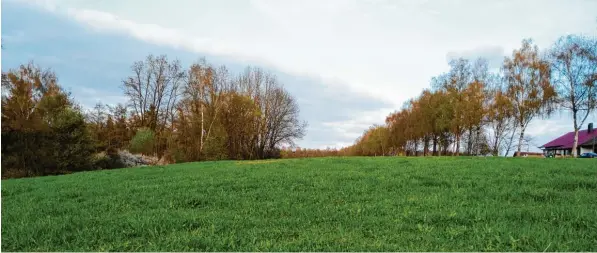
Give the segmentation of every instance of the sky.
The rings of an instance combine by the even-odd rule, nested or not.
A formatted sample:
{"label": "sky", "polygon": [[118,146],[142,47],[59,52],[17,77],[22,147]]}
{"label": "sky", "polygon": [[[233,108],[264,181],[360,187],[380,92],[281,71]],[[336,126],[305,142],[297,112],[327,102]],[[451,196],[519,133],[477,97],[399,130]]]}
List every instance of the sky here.
{"label": "sky", "polygon": [[[485,57],[493,69],[498,69],[504,57],[520,46],[523,39],[530,38],[542,49],[547,49],[558,37],[569,34],[597,35],[597,0],[348,0],[126,0],[3,0],[1,8],[2,70],[6,71],[32,60],[43,67],[52,67],[61,82],[83,106],[90,107],[98,101],[111,104],[127,101],[120,90],[121,80],[130,75],[130,65],[150,54],[158,55],[165,54],[188,65],[203,57],[212,64],[225,65],[234,73],[249,65],[259,67],[276,75],[287,90],[297,98],[301,112],[301,119],[308,121],[307,135],[297,143],[300,147],[317,148],[348,146],[372,124],[382,124],[389,113],[400,108],[407,99],[417,96],[424,88],[428,88],[432,77],[449,70],[448,60],[458,57],[474,58]],[[526,131],[534,140],[532,150],[558,136],[572,130],[572,121],[567,113],[561,112],[547,119],[535,119]],[[597,116],[593,115],[586,122],[597,122]]]}

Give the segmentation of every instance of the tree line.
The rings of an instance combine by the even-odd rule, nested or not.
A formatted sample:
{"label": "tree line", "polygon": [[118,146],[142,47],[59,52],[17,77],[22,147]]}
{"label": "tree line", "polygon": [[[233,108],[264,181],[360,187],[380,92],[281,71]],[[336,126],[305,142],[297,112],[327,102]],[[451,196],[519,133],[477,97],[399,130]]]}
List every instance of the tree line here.
{"label": "tree line", "polygon": [[[157,56],[151,55],[131,65],[130,73],[120,85],[128,102],[114,105],[98,103],[92,110],[83,110],[59,84],[56,74],[48,69],[43,69],[31,62],[2,73],[2,172],[4,177],[8,172],[26,176],[56,174],[83,170],[113,168],[123,166],[113,161],[121,149],[158,158],[165,163],[229,159],[252,159],[366,155],[457,155],[508,154],[514,150],[520,151],[529,138],[525,133],[532,119],[550,116],[554,111],[565,110],[570,112],[576,144],[579,130],[597,107],[597,40],[593,37],[571,35],[560,38],[545,52],[541,52],[531,39],[523,40],[521,47],[505,58],[499,71],[491,71],[486,60],[455,59],[450,62],[450,70],[432,78],[430,87],[386,117],[385,124],[371,126],[351,146],[340,149],[281,149],[282,146],[294,146],[294,141],[305,136],[306,122],[299,121],[299,108],[294,97],[286,91],[275,75],[250,66],[241,73],[233,74],[224,66],[213,66],[202,59],[185,68],[178,60],[169,60],[166,55]],[[97,163],[96,154],[104,154],[108,159]]]}
{"label": "tree line", "polygon": [[368,129],[356,140],[354,145],[346,148],[350,154],[370,156],[379,155],[484,155],[489,154],[506,156],[513,150],[520,152],[528,139],[525,134],[529,125],[534,119],[548,117],[554,112],[564,110],[570,113],[572,129],[575,133],[573,151],[578,146],[578,134],[588,117],[595,112],[597,105],[597,40],[593,37],[577,35],[570,35],[559,38],[547,51],[543,52],[529,39],[523,40],[521,47],[505,58],[499,71],[490,71],[486,59],[469,60],[461,58],[450,61],[450,70],[431,79],[431,88],[423,90],[420,95],[406,102],[401,109],[388,115],[383,125],[375,125]]}
{"label": "tree line", "polygon": [[241,73],[233,75],[225,66],[214,66],[201,59],[185,69],[178,60],[170,60],[164,55],[159,56],[149,55],[143,60],[132,63],[130,75],[122,80],[121,87],[128,102],[114,105],[98,103],[93,109],[85,111],[58,83],[58,79],[53,71],[41,68],[31,62],[2,73],[2,170],[28,175],[42,175],[94,169],[93,154],[102,153],[114,158],[123,149],[137,153],[160,158],[168,163],[228,159],[260,159],[280,157],[280,145],[293,145],[294,141],[304,136],[307,123],[300,121],[298,104],[273,74],[249,66]]}

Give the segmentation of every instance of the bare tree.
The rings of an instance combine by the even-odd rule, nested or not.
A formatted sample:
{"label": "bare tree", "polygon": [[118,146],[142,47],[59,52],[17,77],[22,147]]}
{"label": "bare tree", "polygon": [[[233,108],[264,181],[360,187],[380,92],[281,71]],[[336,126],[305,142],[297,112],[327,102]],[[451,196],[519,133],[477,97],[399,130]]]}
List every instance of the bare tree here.
{"label": "bare tree", "polygon": [[597,79],[597,63],[593,59],[597,59],[597,39],[574,35],[569,36],[561,37],[553,46],[550,53],[552,70],[552,82],[556,87],[560,97],[560,105],[563,109],[568,110],[572,113],[574,131],[573,156],[577,156],[578,135],[580,129],[588,117],[597,107],[597,87],[594,86]]}
{"label": "bare tree", "polygon": [[105,123],[108,114],[107,109],[107,105],[101,104],[103,103],[98,102],[91,110],[87,111],[85,115],[87,122],[100,126]]}
{"label": "bare tree", "polygon": [[150,54],[144,61],[139,61],[134,63],[131,68],[133,75],[127,78],[123,82],[124,93],[129,99],[129,105],[132,109],[134,116],[138,119],[141,126],[148,126],[155,130],[159,131],[164,128],[173,114],[180,92],[180,86],[184,80],[185,73],[182,69],[179,61],[169,61],[165,55],[156,57]]}
{"label": "bare tree", "polygon": [[257,124],[257,134],[255,137],[256,148],[259,156],[264,157],[281,144],[285,144],[294,145],[294,140],[302,138],[305,134],[306,122],[299,122],[299,109],[294,97],[289,94],[278,81],[273,74],[267,73],[258,68],[253,68],[249,67],[235,82],[235,87],[240,93],[251,97],[258,106],[261,113],[260,118],[255,124]]}

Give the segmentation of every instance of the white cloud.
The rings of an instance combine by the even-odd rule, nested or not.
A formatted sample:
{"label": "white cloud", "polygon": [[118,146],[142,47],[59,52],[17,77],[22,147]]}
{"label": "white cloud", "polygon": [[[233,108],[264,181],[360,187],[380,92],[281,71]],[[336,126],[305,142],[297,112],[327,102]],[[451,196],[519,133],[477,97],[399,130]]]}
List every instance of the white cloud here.
{"label": "white cloud", "polygon": [[109,92],[104,91],[88,87],[76,86],[68,88],[68,89],[73,95],[80,103],[84,110],[90,110],[98,103],[114,106],[120,103],[124,104],[127,100],[127,98],[121,94]]}
{"label": "white cloud", "polygon": [[326,122],[322,123],[323,126],[333,128],[342,138],[350,140],[354,140],[362,135],[363,131],[367,129],[374,124],[384,124],[385,120],[385,117],[393,111],[393,109],[384,108],[373,111],[368,111],[356,113],[351,120],[338,121]]}
{"label": "white cloud", "polygon": [[[175,6],[166,1],[143,1],[144,8],[138,8],[142,1],[127,1],[126,5],[117,1],[105,1],[101,5],[95,1],[35,0],[43,5],[56,10],[65,10],[68,15],[94,29],[125,33],[148,42],[232,57],[277,68],[288,73],[321,77],[328,81],[336,80],[347,85],[352,90],[373,95],[381,99],[400,105],[404,100],[417,94],[421,88],[428,86],[429,78],[446,69],[445,57],[448,52],[497,45],[508,52],[526,37],[535,37],[538,43],[546,45],[558,36],[569,32],[595,32],[590,22],[597,12],[597,3],[579,0],[563,3],[559,1],[541,1],[540,7],[537,0],[522,3],[510,1],[480,4],[476,1],[404,1],[310,0],[302,1],[280,0],[222,1],[178,1]],[[561,19],[554,19],[552,14],[558,14]]]}

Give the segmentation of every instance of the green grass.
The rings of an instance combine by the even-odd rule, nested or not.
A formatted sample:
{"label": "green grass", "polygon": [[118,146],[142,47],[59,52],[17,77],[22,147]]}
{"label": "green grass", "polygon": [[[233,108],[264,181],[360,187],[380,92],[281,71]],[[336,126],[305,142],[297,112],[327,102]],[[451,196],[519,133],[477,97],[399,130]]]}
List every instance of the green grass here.
{"label": "green grass", "polygon": [[168,166],[77,173],[69,175],[9,180],[2,180],[2,251],[545,251],[597,251],[597,159],[412,158],[383,157],[373,158],[352,157],[279,160],[248,162],[229,161],[181,164]]}

